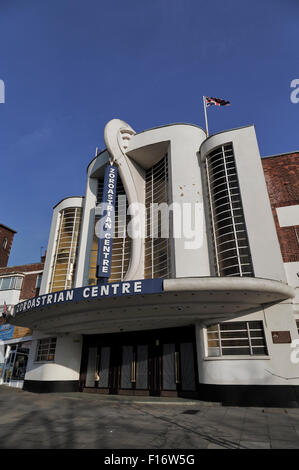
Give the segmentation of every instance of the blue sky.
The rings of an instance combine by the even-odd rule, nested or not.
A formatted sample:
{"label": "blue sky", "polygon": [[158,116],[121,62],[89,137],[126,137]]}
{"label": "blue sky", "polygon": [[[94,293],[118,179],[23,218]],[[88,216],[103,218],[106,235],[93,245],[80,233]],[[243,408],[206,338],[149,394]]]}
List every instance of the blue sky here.
{"label": "blue sky", "polygon": [[13,265],[38,261],[41,247],[47,247],[53,205],[66,196],[84,194],[86,169],[97,147],[103,148],[103,128],[112,117],[125,120],[137,131],[174,122],[187,122],[204,126],[202,95],[213,96],[231,100],[231,107],[208,109],[210,133],[254,123],[262,156],[299,150],[299,134],[298,129],[299,105],[290,102],[290,82],[299,76],[299,52],[298,48],[299,2],[295,0],[252,0],[248,2],[237,0],[109,0],[0,0],[0,79],[4,80],[6,88],[6,103],[0,105],[1,204],[1,222],[17,230],[9,264]]}

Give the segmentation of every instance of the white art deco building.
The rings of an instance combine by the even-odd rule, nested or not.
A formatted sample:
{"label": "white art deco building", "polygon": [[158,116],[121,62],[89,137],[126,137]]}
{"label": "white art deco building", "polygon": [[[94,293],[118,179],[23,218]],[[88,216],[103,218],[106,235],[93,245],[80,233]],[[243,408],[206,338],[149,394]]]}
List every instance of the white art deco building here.
{"label": "white art deco building", "polygon": [[[226,131],[208,137],[200,127],[188,124],[167,125],[137,133],[125,122],[115,119],[106,124],[104,135],[106,148],[91,161],[87,169],[86,192],[84,197],[69,197],[58,203],[54,208],[43,278],[39,297],[16,307],[12,323],[35,330],[23,389],[39,392],[78,390],[103,393],[195,397],[205,400],[233,404],[299,406],[299,367],[292,346],[298,336],[298,288],[299,256],[291,263],[284,263],[274,220],[262,163],[253,126]],[[112,252],[111,274],[108,283],[99,283],[96,276],[98,244],[95,228],[98,221],[104,183],[104,171],[111,160],[118,169],[115,229]],[[151,211],[154,203],[177,208],[168,213]],[[194,219],[193,230],[188,230],[188,206]],[[140,233],[145,235],[131,238],[128,232],[130,225]],[[162,236],[166,223],[169,228],[169,237]]]}

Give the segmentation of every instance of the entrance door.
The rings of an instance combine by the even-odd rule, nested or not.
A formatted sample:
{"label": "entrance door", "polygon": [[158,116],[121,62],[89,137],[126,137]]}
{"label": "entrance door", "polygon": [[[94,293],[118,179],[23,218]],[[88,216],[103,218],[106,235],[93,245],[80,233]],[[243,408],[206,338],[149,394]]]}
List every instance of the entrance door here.
{"label": "entrance door", "polygon": [[194,328],[175,328],[177,329],[159,330],[122,334],[100,335],[87,338],[82,359],[81,380],[82,386],[96,388],[100,393],[145,395],[160,396],[196,396],[197,381],[196,350],[195,345]]}
{"label": "entrance door", "polygon": [[119,387],[120,357],[119,347],[103,346],[95,346],[88,348],[88,356],[86,374],[85,383],[85,387],[90,388],[96,388],[105,393],[116,394]]}
{"label": "entrance door", "polygon": [[178,342],[174,343],[163,343],[162,368],[163,373],[162,376],[162,395],[176,395],[183,396],[194,395],[196,391],[196,378],[195,347],[192,342]]}
{"label": "entrance door", "polygon": [[176,350],[176,346],[175,343],[164,343],[162,350],[162,366],[163,370],[161,387],[164,392],[168,391],[170,395],[175,393],[173,392],[177,392],[179,383],[179,373],[178,354]]}
{"label": "entrance door", "polygon": [[10,383],[12,376],[16,355],[16,346],[9,346],[10,350],[8,353],[8,358],[7,356],[6,362],[4,366],[3,375],[3,383]]}
{"label": "entrance door", "polygon": [[155,343],[150,345],[149,350],[149,359],[148,361],[149,365],[149,394],[152,396],[159,396],[161,389],[161,347],[158,339]]}
{"label": "entrance door", "polygon": [[[120,378],[120,348],[118,347],[111,347],[110,350],[110,362],[109,379],[109,383],[108,385],[110,394],[116,394],[118,393]],[[101,348],[102,350],[105,348]],[[101,370],[100,373],[101,375]]]}

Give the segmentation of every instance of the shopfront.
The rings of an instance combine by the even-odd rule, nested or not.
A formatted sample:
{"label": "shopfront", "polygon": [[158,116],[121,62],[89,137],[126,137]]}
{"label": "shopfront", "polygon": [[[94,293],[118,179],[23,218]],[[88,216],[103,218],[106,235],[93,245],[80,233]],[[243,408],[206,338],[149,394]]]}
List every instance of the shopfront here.
{"label": "shopfront", "polygon": [[6,323],[1,325],[0,330],[0,384],[8,385],[15,387],[22,388],[27,366],[28,357],[31,345],[31,341],[29,335],[31,332],[27,329],[17,327]]}
{"label": "shopfront", "polygon": [[194,326],[193,327],[179,328],[152,330],[141,332],[120,333],[103,335],[88,335],[84,337],[80,379],[80,388],[84,391],[112,394],[166,396],[187,396],[192,397],[197,395],[197,382],[196,348]]}
{"label": "shopfront", "polygon": [[25,375],[26,371],[28,356],[31,342],[29,341],[15,344],[5,345],[5,353],[2,374],[2,383],[8,385],[14,386],[22,388]]}

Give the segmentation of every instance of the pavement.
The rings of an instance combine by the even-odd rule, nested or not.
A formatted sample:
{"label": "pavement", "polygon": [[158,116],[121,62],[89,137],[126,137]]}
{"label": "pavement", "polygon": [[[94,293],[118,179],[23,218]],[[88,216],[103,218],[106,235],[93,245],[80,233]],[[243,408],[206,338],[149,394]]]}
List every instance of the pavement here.
{"label": "pavement", "polygon": [[175,398],[111,396],[83,393],[35,394],[1,385],[0,390],[0,449],[299,449],[299,409],[239,407],[224,407],[218,404]]}

